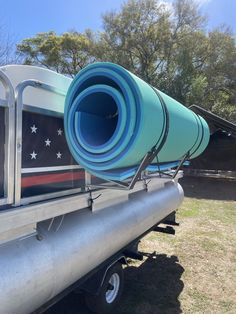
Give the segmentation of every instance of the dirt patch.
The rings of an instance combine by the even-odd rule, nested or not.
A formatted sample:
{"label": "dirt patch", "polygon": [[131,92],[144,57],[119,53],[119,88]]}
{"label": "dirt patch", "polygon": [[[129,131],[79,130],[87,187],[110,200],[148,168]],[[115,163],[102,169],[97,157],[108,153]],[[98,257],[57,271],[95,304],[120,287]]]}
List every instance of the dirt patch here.
{"label": "dirt patch", "polygon": [[217,178],[195,177],[188,177],[186,176],[179,180],[185,192],[185,195],[189,197],[201,199],[224,200],[232,200],[236,201],[236,180],[229,180]]}

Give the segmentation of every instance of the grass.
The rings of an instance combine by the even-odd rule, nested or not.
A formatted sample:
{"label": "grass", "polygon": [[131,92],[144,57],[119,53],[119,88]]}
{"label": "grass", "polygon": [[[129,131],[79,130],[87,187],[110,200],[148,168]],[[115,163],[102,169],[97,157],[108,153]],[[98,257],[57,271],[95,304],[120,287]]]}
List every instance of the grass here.
{"label": "grass", "polygon": [[[145,257],[143,261],[139,262],[132,261],[125,271],[125,288],[123,297],[119,307],[112,314],[172,314],[182,313],[211,314],[236,313],[236,204],[235,200],[236,192],[236,183],[226,187],[227,193],[219,188],[219,182],[216,183],[218,187],[214,199],[214,181],[211,181],[202,192],[196,187],[189,192],[189,186],[186,182],[185,191],[187,196],[177,214],[177,219],[181,224],[176,229],[176,236],[151,232],[141,241],[140,250],[144,253]],[[49,313],[85,314],[89,313],[80,302],[76,307],[74,296],[68,296],[59,307],[62,311],[56,309],[46,312]],[[206,189],[209,189],[209,199]],[[232,190],[230,195],[228,188]]]}
{"label": "grass", "polygon": [[[234,201],[226,201],[189,198],[187,197],[178,212],[178,219],[181,223],[175,237],[169,235],[152,233],[145,237],[141,243],[140,248],[144,253],[156,251],[155,258],[158,262],[153,262],[153,257],[146,257],[143,262],[136,262],[138,283],[133,282],[133,274],[127,269],[128,286],[132,292],[128,292],[124,295],[123,302],[120,307],[115,313],[126,314],[136,313],[140,314],[163,313],[236,313],[236,219],[236,209]],[[133,286],[137,286],[133,292]],[[144,274],[141,269],[145,269]]]}

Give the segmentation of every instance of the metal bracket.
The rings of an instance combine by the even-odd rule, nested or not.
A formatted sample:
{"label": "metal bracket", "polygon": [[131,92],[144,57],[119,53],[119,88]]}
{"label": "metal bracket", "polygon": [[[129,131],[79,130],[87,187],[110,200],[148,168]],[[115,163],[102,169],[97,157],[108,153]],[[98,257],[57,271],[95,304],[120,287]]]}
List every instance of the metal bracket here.
{"label": "metal bracket", "polygon": [[156,226],[153,230],[153,231],[158,232],[164,233],[168,234],[175,235],[175,230],[174,228],[170,226],[162,227]]}
{"label": "metal bracket", "polygon": [[181,161],[180,162],[180,163],[175,172],[172,178],[174,179],[177,175],[180,169],[184,163],[188,158],[190,156],[190,152],[187,152],[183,157]]}
{"label": "metal bracket", "polygon": [[[86,187],[91,188],[117,189],[125,190],[129,190],[133,189],[138,180],[142,180],[144,181],[144,185],[147,190],[147,186],[150,181],[146,182],[147,179],[151,179],[151,176],[147,175],[141,175],[144,171],[151,163],[156,156],[156,149],[154,148],[149,152],[147,153],[141,162],[135,174],[131,180],[130,182],[124,182],[109,180],[105,180],[109,183],[111,183],[114,185],[106,184],[98,184],[96,185],[90,184]],[[189,152],[187,152],[183,157],[173,175],[159,170],[156,172],[160,175],[160,179],[162,177],[161,175],[167,176],[171,179],[175,179],[179,171],[189,156]]]}
{"label": "metal bracket", "polygon": [[136,260],[142,261],[143,259],[143,254],[141,252],[130,250],[126,249],[128,250],[126,250],[123,252],[126,258],[130,258]]}
{"label": "metal bracket", "polygon": [[179,226],[180,224],[176,222],[176,211],[173,212],[169,215],[162,221],[160,222],[163,224],[173,226]]}
{"label": "metal bracket", "polygon": [[93,199],[92,195],[92,191],[93,192],[90,187],[87,186],[87,190],[89,191],[88,203],[88,207],[90,207],[92,209],[93,204],[95,200],[99,198],[102,194],[101,193],[95,197]]}

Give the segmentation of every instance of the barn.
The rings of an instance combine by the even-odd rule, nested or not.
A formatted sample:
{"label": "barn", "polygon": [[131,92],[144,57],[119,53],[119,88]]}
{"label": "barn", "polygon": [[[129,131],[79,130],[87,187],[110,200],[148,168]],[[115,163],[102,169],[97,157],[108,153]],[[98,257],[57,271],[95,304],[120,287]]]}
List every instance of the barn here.
{"label": "barn", "polygon": [[210,128],[210,141],[208,146],[204,152],[200,156],[196,158],[191,161],[190,166],[185,169],[185,174],[193,176],[205,176],[210,177],[221,178],[236,179],[236,125],[198,106],[195,105],[190,107],[193,111],[205,118]]}

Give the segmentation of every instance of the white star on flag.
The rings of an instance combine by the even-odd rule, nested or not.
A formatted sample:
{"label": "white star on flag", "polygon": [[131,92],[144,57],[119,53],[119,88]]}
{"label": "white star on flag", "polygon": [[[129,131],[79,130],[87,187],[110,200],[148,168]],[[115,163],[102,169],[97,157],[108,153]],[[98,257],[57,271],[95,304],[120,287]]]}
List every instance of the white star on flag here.
{"label": "white star on flag", "polygon": [[56,153],[57,157],[57,159],[61,159],[62,157],[62,156],[61,152],[57,152],[59,153]]}
{"label": "white star on flag", "polygon": [[31,128],[31,133],[37,133],[37,129],[38,129],[34,124]]}
{"label": "white star on flag", "polygon": [[51,142],[48,138],[45,142],[46,146],[50,146]]}
{"label": "white star on flag", "polygon": [[63,131],[61,130],[63,129],[59,129],[57,130],[58,136],[62,136]]}
{"label": "white star on flag", "polygon": [[31,159],[36,159],[37,153],[36,154],[34,150],[30,155],[31,155]]}

